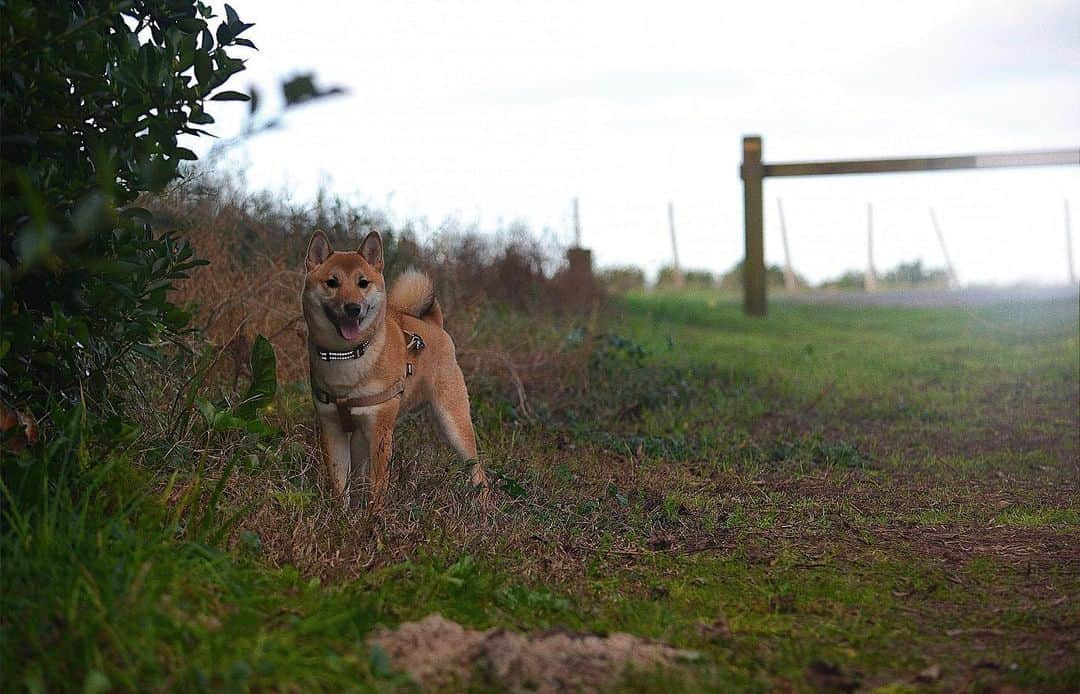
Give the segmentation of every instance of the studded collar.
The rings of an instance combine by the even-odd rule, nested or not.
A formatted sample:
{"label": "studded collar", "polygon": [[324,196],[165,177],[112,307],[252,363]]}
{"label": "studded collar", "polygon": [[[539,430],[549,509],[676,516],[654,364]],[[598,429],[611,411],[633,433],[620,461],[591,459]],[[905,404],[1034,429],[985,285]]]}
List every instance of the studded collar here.
{"label": "studded collar", "polygon": [[327,350],[316,347],[316,350],[320,359],[327,362],[352,360],[360,358],[366,351],[371,343],[369,339],[351,350],[345,351],[339,351]]}

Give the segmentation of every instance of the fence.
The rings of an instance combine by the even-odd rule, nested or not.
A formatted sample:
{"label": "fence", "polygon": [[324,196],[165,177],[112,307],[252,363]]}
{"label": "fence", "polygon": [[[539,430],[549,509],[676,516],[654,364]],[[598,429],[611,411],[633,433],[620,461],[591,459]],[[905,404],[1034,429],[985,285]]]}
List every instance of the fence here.
{"label": "fence", "polygon": [[767,310],[763,228],[763,183],[765,178],[774,177],[913,172],[1029,166],[1080,166],[1080,149],[907,158],[784,163],[764,163],[762,159],[762,138],[758,136],[743,137],[743,160],[740,171],[744,189],[745,258],[743,268],[744,310],[747,315],[764,316]]}

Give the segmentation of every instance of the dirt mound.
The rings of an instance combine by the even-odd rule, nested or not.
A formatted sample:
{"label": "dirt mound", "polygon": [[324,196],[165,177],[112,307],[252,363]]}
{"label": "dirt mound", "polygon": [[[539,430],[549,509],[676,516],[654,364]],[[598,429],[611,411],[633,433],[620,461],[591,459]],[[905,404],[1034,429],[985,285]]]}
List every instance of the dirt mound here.
{"label": "dirt mound", "polygon": [[454,685],[460,686],[476,678],[507,689],[546,692],[577,691],[594,691],[617,682],[629,667],[647,671],[670,666],[695,654],[619,632],[608,636],[559,631],[529,636],[500,629],[482,631],[468,630],[438,614],[432,614],[417,622],[406,623],[393,630],[381,629],[370,640],[384,649],[394,667],[407,673],[427,691],[441,690]]}

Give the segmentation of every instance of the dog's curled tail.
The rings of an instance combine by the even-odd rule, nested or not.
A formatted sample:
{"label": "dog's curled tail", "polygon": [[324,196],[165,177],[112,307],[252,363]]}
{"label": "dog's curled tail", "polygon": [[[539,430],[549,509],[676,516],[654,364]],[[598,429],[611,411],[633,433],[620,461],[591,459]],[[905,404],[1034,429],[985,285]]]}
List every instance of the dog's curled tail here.
{"label": "dog's curled tail", "polygon": [[414,268],[409,268],[396,279],[389,293],[389,302],[391,307],[400,312],[423,320],[441,328],[443,324],[443,317],[441,309],[435,297],[433,284],[430,278],[424,273]]}

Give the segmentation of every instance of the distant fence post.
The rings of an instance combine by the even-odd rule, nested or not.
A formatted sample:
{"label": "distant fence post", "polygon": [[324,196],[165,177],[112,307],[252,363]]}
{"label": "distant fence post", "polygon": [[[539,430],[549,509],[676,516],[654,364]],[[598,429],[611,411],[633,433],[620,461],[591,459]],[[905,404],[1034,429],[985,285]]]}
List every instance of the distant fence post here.
{"label": "distant fence post", "polygon": [[581,229],[578,198],[574,196],[572,206],[574,233],[575,238],[574,246],[567,250],[568,274],[570,284],[573,289],[575,296],[591,298],[595,289],[595,281],[593,272],[591,251],[581,247]]}
{"label": "distant fence post", "polygon": [[1069,200],[1067,198],[1064,202],[1064,211],[1066,258],[1069,284],[1073,285],[1077,285],[1077,279],[1074,267],[1072,239]]}
{"label": "distant fence post", "polygon": [[589,295],[594,289],[594,279],[592,265],[592,255],[590,250],[578,247],[574,247],[567,250],[568,272],[571,285],[585,295]]}
{"label": "distant fence post", "polygon": [[929,209],[931,221],[945,260],[948,277],[949,286],[954,288],[959,286],[958,278],[948,252],[940,226],[934,209],[932,205]]}
{"label": "distant fence post", "polygon": [[673,202],[669,201],[668,206],[668,217],[672,248],[673,267],[672,265],[674,287],[681,290],[684,286],[684,278],[679,260],[674,217]]}
{"label": "distant fence post", "polygon": [[877,292],[877,278],[873,252],[873,218],[872,203],[867,203],[867,270],[864,279],[864,291],[869,292]]}
{"label": "distant fence post", "polygon": [[782,241],[785,259],[784,275],[785,289],[790,292],[798,290],[798,284],[792,263],[786,226],[784,211],[781,198],[777,198],[777,203]]}
{"label": "distant fence post", "polygon": [[762,138],[758,136],[743,137],[743,161],[741,169],[744,191],[745,254],[743,266],[744,312],[750,316],[766,316],[766,281],[764,257],[763,218],[763,187]]}

